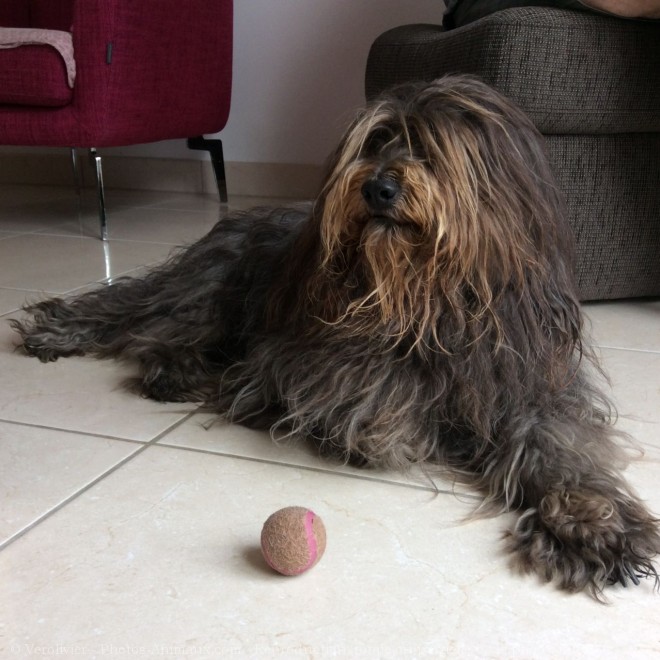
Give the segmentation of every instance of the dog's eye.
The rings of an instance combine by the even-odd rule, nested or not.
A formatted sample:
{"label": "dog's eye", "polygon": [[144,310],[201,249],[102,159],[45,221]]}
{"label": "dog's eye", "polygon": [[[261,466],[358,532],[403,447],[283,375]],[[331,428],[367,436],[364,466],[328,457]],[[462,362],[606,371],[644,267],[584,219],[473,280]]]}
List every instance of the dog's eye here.
{"label": "dog's eye", "polygon": [[409,131],[409,148],[412,156],[416,159],[423,162],[429,160],[429,155],[427,147],[428,144],[422,136],[419,129],[413,127]]}
{"label": "dog's eye", "polygon": [[372,156],[377,155],[385,149],[394,139],[392,132],[386,128],[378,128],[371,133],[365,142],[364,151],[367,155]]}

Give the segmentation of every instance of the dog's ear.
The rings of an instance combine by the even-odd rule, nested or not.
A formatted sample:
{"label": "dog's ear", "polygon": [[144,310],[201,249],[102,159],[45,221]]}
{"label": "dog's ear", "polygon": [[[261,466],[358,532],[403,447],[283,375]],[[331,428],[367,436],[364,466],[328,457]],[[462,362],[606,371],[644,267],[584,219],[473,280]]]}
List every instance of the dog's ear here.
{"label": "dog's ear", "polygon": [[477,79],[465,76],[451,76],[436,81],[417,90],[408,119],[409,130],[423,150],[423,158],[440,192],[435,194],[438,216],[445,233],[442,248],[444,261],[458,269],[457,276],[463,279],[467,276],[477,292],[488,298],[497,293],[496,287],[512,286],[519,290],[528,285],[535,272],[541,278],[551,277],[564,264],[570,273],[573,264],[572,237],[566,218],[566,209],[548,160],[543,138],[526,115],[502,95]]}
{"label": "dog's ear", "polygon": [[546,157],[542,138],[525,114],[497,92],[479,81],[464,77],[442,78],[418,91],[409,123],[424,151],[424,158],[440,191],[437,211],[446,232],[445,244],[446,256],[460,267],[462,277],[467,275],[478,280],[474,282],[477,288],[514,281],[517,286],[522,285],[527,267],[545,256],[549,248],[559,242],[565,212]]}
{"label": "dog's ear", "polygon": [[544,140],[526,115],[502,95],[479,81],[468,78],[451,79],[444,91],[447,80],[441,80],[420,93],[420,104],[436,140],[425,143],[431,151],[429,160],[435,177],[444,188],[447,263],[457,282],[466,280],[483,309],[495,314],[494,320],[505,334],[515,328],[514,316],[525,328],[526,337],[501,339],[509,344],[530,346],[530,352],[561,352],[567,355],[580,349],[581,320],[573,275],[573,239],[563,198],[556,184],[546,152]]}

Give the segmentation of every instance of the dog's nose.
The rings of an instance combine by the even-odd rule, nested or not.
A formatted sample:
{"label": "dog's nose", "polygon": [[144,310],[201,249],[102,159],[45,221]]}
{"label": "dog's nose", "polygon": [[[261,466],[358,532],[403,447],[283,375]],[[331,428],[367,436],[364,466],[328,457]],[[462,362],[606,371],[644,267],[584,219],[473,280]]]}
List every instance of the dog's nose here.
{"label": "dog's nose", "polygon": [[389,177],[383,176],[377,176],[366,181],[362,187],[361,192],[364,199],[371,209],[379,211],[388,209],[392,207],[398,198],[401,192],[401,188],[395,180]]}

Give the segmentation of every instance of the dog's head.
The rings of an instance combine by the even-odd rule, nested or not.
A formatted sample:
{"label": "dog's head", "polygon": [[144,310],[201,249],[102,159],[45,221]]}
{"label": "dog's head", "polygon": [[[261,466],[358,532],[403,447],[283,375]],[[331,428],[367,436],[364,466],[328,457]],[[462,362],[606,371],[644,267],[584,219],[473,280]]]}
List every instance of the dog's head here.
{"label": "dog's head", "polygon": [[471,300],[471,315],[487,309],[502,290],[512,287],[520,291],[529,286],[532,270],[542,279],[569,248],[565,244],[562,204],[545,157],[542,139],[526,115],[488,85],[468,76],[450,76],[428,83],[407,85],[396,89],[368,105],[350,127],[330,161],[328,172],[315,212],[320,233],[322,266],[330,273],[360,273],[349,311],[352,316],[375,313],[402,334],[432,323],[443,300],[455,308]]}

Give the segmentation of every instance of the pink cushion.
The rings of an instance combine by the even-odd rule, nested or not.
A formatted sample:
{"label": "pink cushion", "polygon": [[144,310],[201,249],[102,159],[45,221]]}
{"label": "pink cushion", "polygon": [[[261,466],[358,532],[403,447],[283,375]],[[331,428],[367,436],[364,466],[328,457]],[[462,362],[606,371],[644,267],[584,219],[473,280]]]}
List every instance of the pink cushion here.
{"label": "pink cushion", "polygon": [[0,49],[0,104],[43,106],[54,107],[68,105],[72,101],[73,92],[67,81],[67,71],[63,58],[52,46],[36,45],[25,45],[18,48]]}
{"label": "pink cushion", "polygon": [[75,79],[76,71],[72,36],[70,32],[56,30],[32,28],[8,28],[0,27],[0,49],[18,48],[27,45],[47,45],[56,49],[64,60],[66,66],[69,87],[73,87]]}

